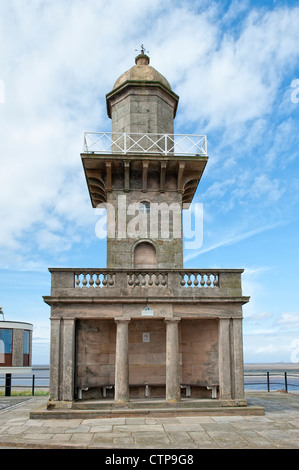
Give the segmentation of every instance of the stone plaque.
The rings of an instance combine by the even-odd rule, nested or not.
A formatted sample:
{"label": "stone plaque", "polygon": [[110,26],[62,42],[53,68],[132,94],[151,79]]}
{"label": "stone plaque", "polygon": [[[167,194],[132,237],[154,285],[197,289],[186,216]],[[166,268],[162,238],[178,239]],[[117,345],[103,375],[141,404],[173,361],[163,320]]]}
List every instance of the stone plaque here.
{"label": "stone plaque", "polygon": [[144,316],[153,316],[154,314],[153,310],[152,310],[148,307],[147,307],[141,311],[141,315]]}

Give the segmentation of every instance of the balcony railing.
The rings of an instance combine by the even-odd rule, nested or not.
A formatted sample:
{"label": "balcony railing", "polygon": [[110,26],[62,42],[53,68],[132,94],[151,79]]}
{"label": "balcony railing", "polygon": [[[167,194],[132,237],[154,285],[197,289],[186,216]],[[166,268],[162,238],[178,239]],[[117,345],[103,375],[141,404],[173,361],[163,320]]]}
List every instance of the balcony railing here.
{"label": "balcony railing", "polygon": [[172,155],[207,156],[207,137],[203,135],[169,134],[139,133],[114,133],[106,132],[104,133],[84,132],[84,144],[83,153],[92,154],[119,154],[138,153],[151,154]]}

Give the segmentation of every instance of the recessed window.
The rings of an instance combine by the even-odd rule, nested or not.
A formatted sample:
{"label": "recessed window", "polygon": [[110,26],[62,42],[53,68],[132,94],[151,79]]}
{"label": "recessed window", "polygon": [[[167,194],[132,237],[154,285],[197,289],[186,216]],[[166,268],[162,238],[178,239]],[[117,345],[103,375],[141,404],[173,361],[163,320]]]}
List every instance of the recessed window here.
{"label": "recessed window", "polygon": [[134,267],[137,268],[155,268],[157,264],[156,257],[156,252],[155,248],[151,243],[145,242],[141,242],[135,247],[134,254]]}

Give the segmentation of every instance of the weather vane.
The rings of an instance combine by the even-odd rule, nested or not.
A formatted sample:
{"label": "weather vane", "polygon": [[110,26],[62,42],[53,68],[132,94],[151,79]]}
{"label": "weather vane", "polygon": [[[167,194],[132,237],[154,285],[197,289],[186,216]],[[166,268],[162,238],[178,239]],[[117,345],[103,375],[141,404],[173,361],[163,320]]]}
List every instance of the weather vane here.
{"label": "weather vane", "polygon": [[[145,48],[143,44],[140,45],[141,49],[140,53],[142,54],[149,53],[149,51],[145,50]],[[138,49],[134,50],[137,51],[138,51]]]}

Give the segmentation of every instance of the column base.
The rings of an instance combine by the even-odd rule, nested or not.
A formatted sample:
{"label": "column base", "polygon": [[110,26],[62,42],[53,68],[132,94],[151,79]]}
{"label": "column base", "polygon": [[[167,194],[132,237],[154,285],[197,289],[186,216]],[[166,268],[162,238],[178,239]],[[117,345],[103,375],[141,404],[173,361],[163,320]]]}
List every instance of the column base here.
{"label": "column base", "polygon": [[114,403],[121,405],[123,405],[128,404],[130,400],[128,399],[114,399]]}

